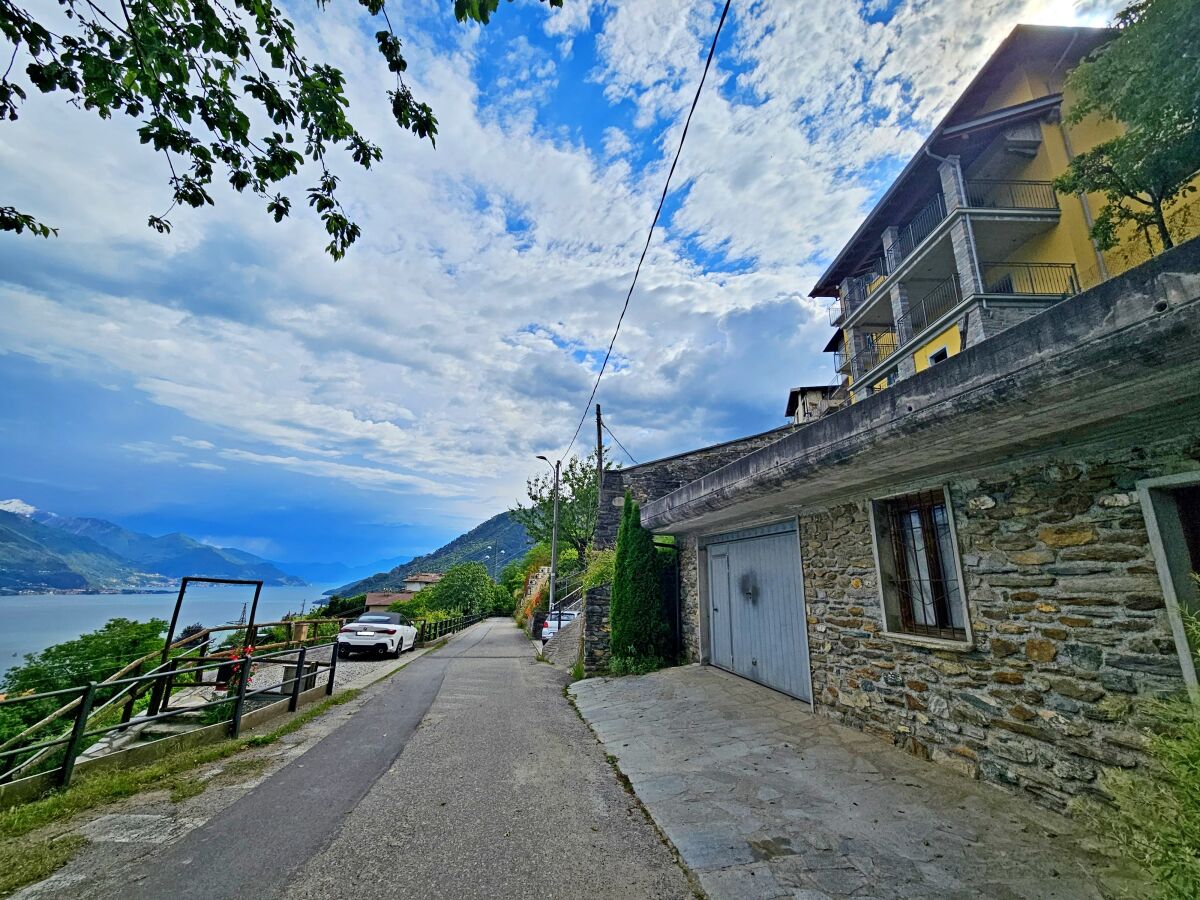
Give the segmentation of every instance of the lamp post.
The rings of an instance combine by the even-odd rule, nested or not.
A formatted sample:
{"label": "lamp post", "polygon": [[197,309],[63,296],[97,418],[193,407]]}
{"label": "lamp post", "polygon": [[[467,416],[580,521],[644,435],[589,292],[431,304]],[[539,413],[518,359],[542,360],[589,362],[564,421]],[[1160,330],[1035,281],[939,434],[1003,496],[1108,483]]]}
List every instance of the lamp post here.
{"label": "lamp post", "polygon": [[[557,549],[559,510],[559,491],[561,460],[555,461],[552,465],[546,456],[538,454],[537,458],[552,466],[554,474],[553,489],[553,516],[551,550],[550,594],[549,599],[550,610],[554,609],[556,594],[557,558]],[[559,623],[561,627],[561,614]]]}

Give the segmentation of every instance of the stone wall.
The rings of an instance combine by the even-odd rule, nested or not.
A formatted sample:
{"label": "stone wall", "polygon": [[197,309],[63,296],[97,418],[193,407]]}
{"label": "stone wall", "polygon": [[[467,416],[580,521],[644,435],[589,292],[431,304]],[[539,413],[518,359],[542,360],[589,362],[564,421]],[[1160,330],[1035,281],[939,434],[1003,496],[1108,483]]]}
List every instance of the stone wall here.
{"label": "stone wall", "polygon": [[[964,774],[1025,791],[1048,806],[1063,809],[1072,796],[1097,791],[1096,778],[1104,767],[1132,767],[1140,763],[1145,742],[1140,708],[1148,697],[1182,688],[1181,671],[1134,484],[1138,479],[1200,468],[1200,440],[1193,436],[1148,447],[1028,461],[948,480],[974,639],[973,650],[928,649],[884,635],[866,500],[803,513],[800,522],[815,709],[890,740],[913,753],[953,767]],[[936,480],[913,488],[935,487]]]}
{"label": "stone wall", "polygon": [[583,600],[583,615],[582,658],[585,675],[592,675],[607,671],[611,654],[610,646],[611,641],[609,611],[611,594],[608,585],[585,590]]}
{"label": "stone wall", "polygon": [[701,617],[699,598],[700,592],[698,562],[698,541],[695,535],[680,538],[678,542],[680,575],[680,610],[683,658],[680,662],[700,662],[702,658],[701,637],[702,628],[706,626]]}
{"label": "stone wall", "polygon": [[600,494],[598,519],[594,539],[595,546],[605,548],[615,546],[625,491],[629,490],[640,504],[663,496],[793,432],[797,426],[789,425],[781,428],[733,441],[702,448],[691,452],[622,469],[606,470]]}
{"label": "stone wall", "polygon": [[582,645],[583,616],[578,616],[573,620],[564,626],[547,641],[542,650],[542,655],[555,665],[568,669],[573,668],[580,658]]}

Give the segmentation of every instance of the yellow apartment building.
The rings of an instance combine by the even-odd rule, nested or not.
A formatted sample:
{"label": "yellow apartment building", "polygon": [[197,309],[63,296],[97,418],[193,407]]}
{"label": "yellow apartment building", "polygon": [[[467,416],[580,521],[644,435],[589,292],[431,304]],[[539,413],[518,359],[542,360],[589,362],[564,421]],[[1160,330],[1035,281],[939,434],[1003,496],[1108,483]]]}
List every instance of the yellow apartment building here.
{"label": "yellow apartment building", "polygon": [[[1116,33],[1107,29],[1019,25],[1008,35],[818,281],[809,296],[834,298],[829,319],[838,329],[827,346],[853,402],[935,364],[1080,291],[1085,290],[1147,259],[1157,249],[1144,234],[1127,234],[1116,249],[1101,253],[1089,236],[1090,226],[1104,204],[1102,195],[1058,195],[1051,184],[1075,156],[1116,135],[1119,124],[1090,119],[1069,127],[1061,119],[1071,100],[1063,81],[1072,67]],[[1185,238],[1196,234],[1199,217],[1195,208],[1175,211]]]}

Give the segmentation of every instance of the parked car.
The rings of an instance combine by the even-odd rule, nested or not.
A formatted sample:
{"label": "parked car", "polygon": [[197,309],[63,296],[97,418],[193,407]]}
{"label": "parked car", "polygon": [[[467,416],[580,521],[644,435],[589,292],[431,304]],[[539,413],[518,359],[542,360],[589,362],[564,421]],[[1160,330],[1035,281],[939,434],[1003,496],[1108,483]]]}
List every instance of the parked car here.
{"label": "parked car", "polygon": [[410,649],[415,645],[417,630],[407,619],[398,613],[384,612],[370,612],[361,614],[352,622],[341,628],[337,638],[337,650],[339,658],[347,658],[353,650],[386,654],[397,659],[403,651]]}
{"label": "parked car", "polygon": [[[564,628],[572,622],[578,614],[574,611],[555,611],[547,614],[546,620],[542,627],[541,636],[542,642],[545,643],[556,634],[560,627]],[[559,619],[561,615],[561,627]]]}

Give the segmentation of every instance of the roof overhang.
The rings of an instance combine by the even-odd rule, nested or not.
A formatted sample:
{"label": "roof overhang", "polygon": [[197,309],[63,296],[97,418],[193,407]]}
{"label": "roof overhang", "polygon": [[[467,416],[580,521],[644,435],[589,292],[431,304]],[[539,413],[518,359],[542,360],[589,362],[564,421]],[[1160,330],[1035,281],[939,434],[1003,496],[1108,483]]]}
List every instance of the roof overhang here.
{"label": "roof overhang", "polygon": [[1196,349],[1200,328],[1200,240],[1193,240],[1123,275],[1058,305],[886,390],[832,414],[642,507],[643,524],[654,531],[672,533],[706,532],[731,525],[792,515],[798,510],[843,498],[868,496],[933,477],[968,471],[990,462],[1121,435],[1140,441],[1157,430],[1178,433],[1180,423],[1200,423],[1200,370]]}

